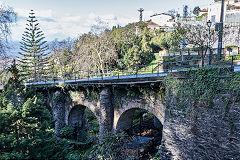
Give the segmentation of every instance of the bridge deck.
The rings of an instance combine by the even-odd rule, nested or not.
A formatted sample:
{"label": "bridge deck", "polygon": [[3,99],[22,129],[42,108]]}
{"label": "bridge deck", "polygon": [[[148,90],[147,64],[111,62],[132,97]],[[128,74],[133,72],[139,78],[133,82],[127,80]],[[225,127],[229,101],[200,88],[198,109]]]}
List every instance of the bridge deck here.
{"label": "bridge deck", "polygon": [[143,74],[131,75],[118,76],[106,77],[99,78],[83,79],[64,80],[58,81],[52,81],[38,82],[28,83],[24,83],[24,85],[33,85],[38,86],[45,85],[49,85],[68,84],[77,84],[81,85],[98,84],[110,85],[117,84],[125,84],[144,83],[148,83],[153,82],[162,81],[163,77],[167,76],[169,74],[164,72],[164,73]]}
{"label": "bridge deck", "polygon": [[[128,84],[138,84],[159,82],[163,80],[168,74],[170,72],[161,72],[163,73],[144,74],[129,75],[115,76],[105,77],[97,78],[73,79],[69,80],[49,81],[36,82],[28,83],[23,83],[23,85],[29,86],[33,85],[38,87],[42,87],[50,85],[50,86],[53,85],[70,84],[77,85],[99,85],[97,84],[106,85],[112,85],[117,84],[115,85]],[[240,71],[240,66],[238,65],[239,66],[234,66],[234,72],[236,72]],[[172,70],[171,73],[173,72],[186,71],[188,70]],[[0,85],[0,90],[3,90],[4,85]]]}

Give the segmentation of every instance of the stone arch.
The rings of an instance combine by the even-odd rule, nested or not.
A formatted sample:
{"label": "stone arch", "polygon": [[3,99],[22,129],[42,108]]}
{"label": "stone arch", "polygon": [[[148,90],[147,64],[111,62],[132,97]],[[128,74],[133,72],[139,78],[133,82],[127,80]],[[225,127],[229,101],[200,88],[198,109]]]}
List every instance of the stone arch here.
{"label": "stone arch", "polygon": [[82,101],[82,103],[79,103],[75,101],[73,102],[69,105],[69,106],[67,110],[67,113],[65,118],[66,122],[67,125],[68,123],[68,118],[70,114],[71,111],[77,106],[81,106],[83,108],[88,108],[95,116],[99,123],[100,118],[99,111],[99,105],[97,103],[93,103],[86,101]]}
{"label": "stone arch", "polygon": [[[60,132],[63,127],[67,125],[69,125],[69,115],[72,109],[76,106],[86,107],[93,112],[99,123],[100,121],[99,107],[100,109],[99,101],[92,101],[85,97],[84,93],[80,91],[70,91],[67,93],[60,91],[62,90],[56,90],[58,91],[53,91],[51,96],[49,96],[47,102],[50,107],[53,114],[53,118],[55,121],[55,133],[57,136],[61,136]],[[81,110],[79,108],[75,110],[77,111],[77,112]]]}
{"label": "stone arch", "polygon": [[[72,134],[71,135],[72,138],[80,142],[84,142],[86,141],[88,137],[89,125],[87,118],[89,116],[87,116],[88,114],[86,108],[87,110],[87,107],[82,105],[76,105],[72,107],[68,115],[68,123],[67,125],[71,127],[73,130]],[[99,120],[97,118],[95,113],[94,115],[98,122],[97,122],[99,125]]]}
{"label": "stone arch", "polygon": [[68,122],[68,118],[71,111],[75,106],[80,106],[88,108],[95,116],[99,123],[100,121],[100,105],[98,101],[91,101],[85,97],[86,96],[82,93],[76,92],[78,93],[74,93],[71,97],[71,101],[68,106],[66,110],[66,114],[65,119],[66,124],[70,124]]}
{"label": "stone arch", "polygon": [[140,100],[132,100],[124,103],[119,107],[114,110],[114,131],[116,132],[121,130],[128,129],[128,128],[131,124],[132,117],[136,109],[142,109],[152,113],[157,119],[161,124],[162,126],[164,125],[165,113],[165,106],[160,102],[162,101],[147,102],[147,101],[143,99],[138,99]]}
{"label": "stone arch", "polygon": [[68,115],[68,122],[67,120],[69,127],[70,125],[73,129],[77,124],[77,126],[81,126],[83,129],[86,125],[86,107],[81,105],[75,105],[70,111]]}

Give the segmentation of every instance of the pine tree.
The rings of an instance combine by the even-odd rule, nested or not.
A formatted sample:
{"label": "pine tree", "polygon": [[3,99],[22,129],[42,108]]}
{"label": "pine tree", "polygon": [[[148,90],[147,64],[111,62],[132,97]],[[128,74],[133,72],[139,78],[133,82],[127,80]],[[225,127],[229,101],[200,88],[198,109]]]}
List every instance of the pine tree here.
{"label": "pine tree", "polygon": [[38,21],[35,16],[35,14],[32,9],[30,13],[29,12],[29,17],[27,21],[28,22],[24,32],[22,35],[22,40],[20,50],[23,51],[18,53],[22,56],[19,59],[20,63],[21,73],[22,76],[29,78],[29,77],[33,77],[34,82],[35,81],[39,80],[40,76],[44,74],[44,70],[46,70],[46,66],[48,61],[46,57],[47,56],[46,52],[48,48],[45,41],[43,40],[45,39],[43,31],[40,29]]}

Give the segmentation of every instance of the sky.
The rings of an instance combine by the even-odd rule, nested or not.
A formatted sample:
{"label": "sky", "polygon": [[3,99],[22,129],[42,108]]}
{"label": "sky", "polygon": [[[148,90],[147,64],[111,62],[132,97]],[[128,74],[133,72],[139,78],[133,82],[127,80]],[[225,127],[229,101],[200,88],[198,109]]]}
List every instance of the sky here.
{"label": "sky", "polygon": [[136,22],[139,20],[139,14],[137,10],[140,8],[144,8],[143,17],[144,20],[149,20],[151,15],[155,13],[160,13],[165,12],[169,10],[174,9],[180,13],[182,12],[183,5],[188,5],[192,9],[196,6],[200,6],[200,8],[207,8],[208,5],[214,1],[212,0],[0,0],[0,4],[11,7],[18,14],[17,22],[12,25],[12,33],[11,37],[12,41],[20,41],[23,33],[26,26],[28,14],[32,8],[33,9],[38,20],[40,25],[41,30],[44,32],[47,41],[51,41],[55,39],[61,40],[69,37],[73,38],[77,38],[81,34],[89,32],[92,26],[97,24],[97,20],[100,19],[106,23],[110,27],[118,25],[123,26],[129,23]]}

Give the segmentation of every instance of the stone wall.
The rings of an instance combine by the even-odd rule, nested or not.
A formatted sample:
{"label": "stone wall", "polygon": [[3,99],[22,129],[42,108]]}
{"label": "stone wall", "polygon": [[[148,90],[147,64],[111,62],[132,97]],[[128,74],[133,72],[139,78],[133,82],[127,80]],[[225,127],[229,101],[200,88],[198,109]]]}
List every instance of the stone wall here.
{"label": "stone wall", "polygon": [[113,133],[119,131],[129,129],[131,126],[134,110],[139,109],[144,109],[156,115],[155,124],[163,127],[162,150],[162,159],[186,160],[211,159],[240,159],[240,104],[236,103],[236,98],[230,94],[217,94],[213,100],[214,104],[210,107],[201,105],[201,104],[192,103],[190,96],[182,96],[185,100],[185,109],[190,107],[189,111],[179,109],[179,104],[177,92],[172,87],[171,89],[167,88],[166,95],[166,103],[163,103],[161,96],[158,92],[151,90],[146,95],[142,94],[134,96],[130,96],[126,94],[120,95],[114,93],[111,87],[107,88],[102,88],[100,92],[100,98],[98,102],[93,102],[86,98],[82,92],[76,92],[68,94],[57,91],[52,96],[52,106],[56,123],[55,122],[56,135],[60,135],[60,130],[64,125],[76,122],[84,122],[84,111],[78,108],[76,113],[71,114],[71,111],[74,112],[74,108],[79,105],[88,107],[96,116],[100,124],[100,141],[107,132]]}
{"label": "stone wall", "polygon": [[55,134],[61,138],[60,131],[64,126],[68,125],[74,128],[74,125],[77,124],[83,127],[84,128],[86,128],[86,113],[85,109],[86,107],[90,109],[94,114],[99,122],[100,118],[99,107],[99,102],[91,101],[85,96],[83,92],[79,91],[65,91],[65,92],[59,89],[60,90],[54,91],[52,92],[49,97],[48,103],[52,110],[54,121],[55,119]]}
{"label": "stone wall", "polygon": [[[240,159],[240,104],[235,103],[235,98],[230,94],[219,94],[215,96],[214,102],[214,106],[212,107],[198,105],[192,106],[193,112],[186,114],[181,111],[177,108],[177,101],[173,94],[168,93],[167,105],[171,106],[171,111],[169,110],[165,111],[167,112],[164,124],[163,133],[163,139],[162,143],[163,147],[163,159],[185,160],[188,159],[194,160],[203,159],[208,159],[212,160],[219,159]],[[226,100],[230,98],[230,101]]]}
{"label": "stone wall", "polygon": [[147,94],[149,95],[139,95],[134,97],[130,97],[126,95],[121,96],[121,98],[120,102],[116,103],[115,102],[114,113],[114,123],[113,127],[114,131],[119,131],[128,129],[131,125],[134,112],[137,109],[143,109],[154,114],[157,119],[162,123],[160,124],[164,124],[165,114],[165,106],[162,102],[161,96],[157,93],[153,91],[149,91],[151,92]]}
{"label": "stone wall", "polygon": [[78,105],[74,107],[73,107],[70,112],[68,118],[68,125],[72,127],[74,129],[75,126],[77,126],[81,128],[86,128],[86,107],[84,106]]}
{"label": "stone wall", "polygon": [[141,95],[130,97],[126,94],[120,95],[114,94],[111,87],[106,87],[101,89],[100,94],[99,101],[91,101],[85,96],[83,92],[79,91],[69,91],[65,93],[60,90],[52,93],[52,97],[50,101],[56,123],[55,122],[56,135],[60,136],[60,129],[66,125],[69,125],[73,127],[76,123],[81,124],[84,122],[86,117],[85,112],[85,107],[89,108],[95,115],[99,122],[100,131],[99,134],[99,138],[102,139],[107,132],[114,133],[114,132],[123,130],[131,127],[134,111],[137,109],[143,109],[154,114],[156,116],[155,123],[157,128],[161,128],[165,118],[165,105],[163,105],[160,95],[153,91],[147,95]]}
{"label": "stone wall", "polygon": [[113,122],[114,114],[114,109],[112,103],[112,95],[111,88],[103,88],[100,93],[100,121],[99,139],[102,140],[105,135],[108,135],[108,133],[112,133]]}
{"label": "stone wall", "polygon": [[69,95],[71,100],[71,102],[68,107],[66,113],[66,115],[65,120],[68,125],[67,119],[68,121],[69,114],[73,107],[79,105],[86,107],[90,110],[91,110],[93,114],[94,114],[98,121],[100,121],[100,114],[99,110],[100,106],[100,102],[98,101],[93,101],[87,98],[85,94],[81,91],[69,91]]}
{"label": "stone wall", "polygon": [[53,117],[55,121],[55,134],[58,136],[60,136],[60,130],[66,125],[65,120],[66,111],[68,106],[69,106],[70,100],[69,96],[61,91],[62,90],[58,90],[54,92],[49,96],[50,101],[49,99],[49,106],[51,107],[53,115]]}

